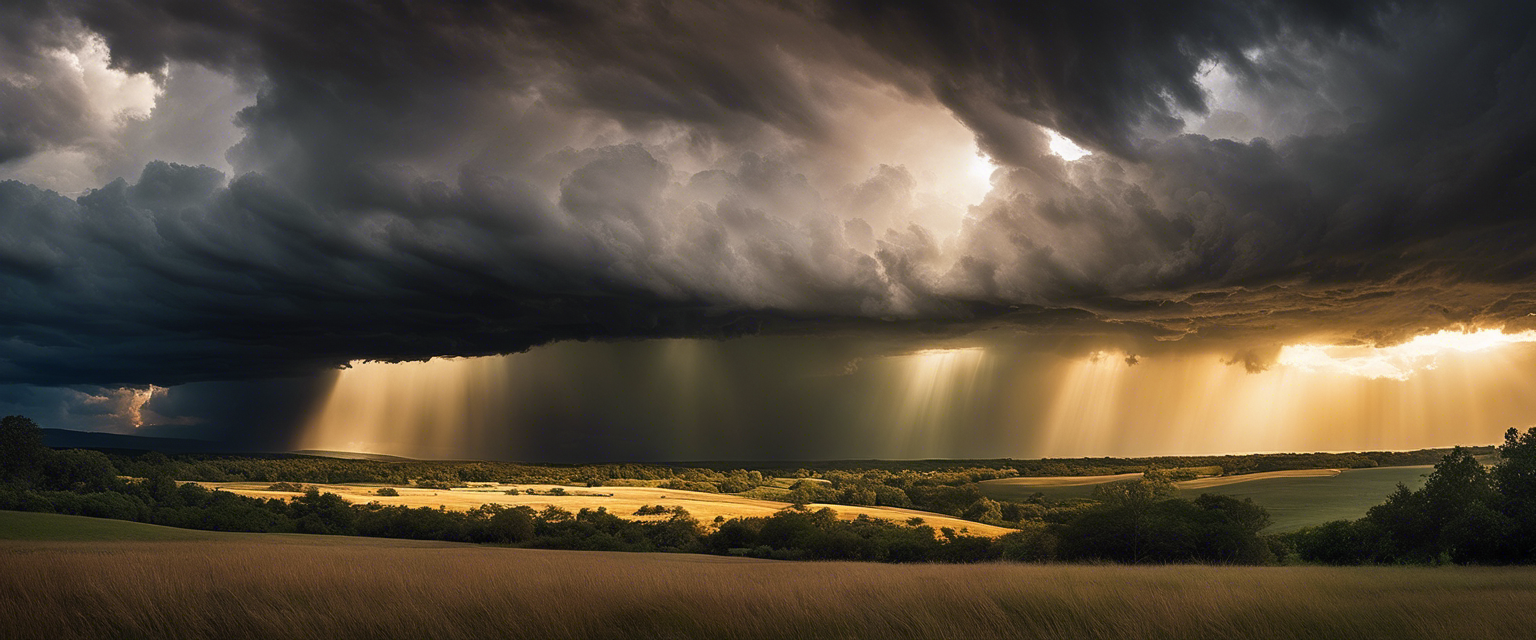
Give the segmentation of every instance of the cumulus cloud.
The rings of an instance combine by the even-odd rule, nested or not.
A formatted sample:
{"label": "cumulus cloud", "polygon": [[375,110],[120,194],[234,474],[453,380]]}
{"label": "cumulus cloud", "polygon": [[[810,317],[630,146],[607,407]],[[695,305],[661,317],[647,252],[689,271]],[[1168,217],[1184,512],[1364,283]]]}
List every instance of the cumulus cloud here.
{"label": "cumulus cloud", "polygon": [[96,186],[94,171],[99,155],[113,150],[113,138],[127,123],[145,118],[153,108],[162,89],[150,73],[127,73],[110,65],[109,51],[100,37],[77,31],[59,31],[46,15],[25,3],[0,11],[0,18],[8,22],[6,37],[0,37],[0,104],[6,108],[0,114],[0,175],[21,178],[44,186],[80,191],[83,185]]}

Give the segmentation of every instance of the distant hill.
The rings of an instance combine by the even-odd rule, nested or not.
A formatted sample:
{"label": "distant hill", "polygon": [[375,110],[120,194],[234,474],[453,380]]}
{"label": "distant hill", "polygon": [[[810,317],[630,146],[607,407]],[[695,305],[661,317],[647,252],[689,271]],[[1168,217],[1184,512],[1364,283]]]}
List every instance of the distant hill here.
{"label": "distant hill", "polygon": [[225,443],[190,439],[166,438],[46,428],[42,429],[44,444],[52,448],[76,448],[156,451],[169,454],[200,453],[232,453],[245,454],[258,452]]}
{"label": "distant hill", "polygon": [[352,460],[393,461],[413,461],[411,458],[379,454],[321,450],[304,450],[287,452],[255,449],[231,443],[203,440],[144,436],[45,428],[42,432],[45,446],[57,449],[67,449],[71,448],[132,451],[156,451],[167,454],[285,455],[311,456]]}
{"label": "distant hill", "polygon": [[418,459],[382,454],[340,451],[306,449],[293,451],[290,453],[297,455],[333,458],[339,459],[381,461],[387,462],[394,461],[414,461]]}

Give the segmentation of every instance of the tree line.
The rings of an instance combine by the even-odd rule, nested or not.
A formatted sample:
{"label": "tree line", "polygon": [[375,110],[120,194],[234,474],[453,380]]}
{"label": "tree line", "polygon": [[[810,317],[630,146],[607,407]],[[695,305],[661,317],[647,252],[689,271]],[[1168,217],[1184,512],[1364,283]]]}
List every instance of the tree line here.
{"label": "tree line", "polygon": [[1498,447],[1499,461],[1490,468],[1481,463],[1473,451],[1457,447],[1437,462],[1422,488],[1413,491],[1401,484],[1383,503],[1371,508],[1363,519],[1336,521],[1290,534],[1286,539],[1304,560],[1330,564],[1405,564],[1409,563],[1522,564],[1536,562],[1536,427],[1522,433],[1515,429],[1507,430],[1504,443]]}
{"label": "tree line", "polygon": [[[161,454],[112,455],[90,450],[52,450],[42,445],[39,428],[25,417],[0,418],[0,509],[49,512],[119,519],[203,530],[353,535],[515,545],[534,548],[708,553],[782,559],[885,561],[889,562],[1072,561],[1269,563],[1275,561],[1273,541],[1258,534],[1268,521],[1267,513],[1252,502],[1208,494],[1190,501],[1175,497],[1167,474],[1150,473],[1140,481],[1103,486],[1093,500],[1064,505],[1047,503],[987,503],[977,518],[1012,522],[1019,530],[999,537],[976,536],[948,528],[934,529],[917,516],[904,523],[871,518],[839,519],[833,509],[795,505],[766,517],[720,518],[702,524],[684,509],[671,508],[664,518],[647,521],[628,520],[601,508],[572,512],[554,507],[539,510],[490,504],[467,511],[349,503],[339,496],[310,488],[293,499],[247,497],[178,481],[176,474],[207,461],[175,461]],[[974,481],[968,472],[915,472],[908,474],[879,471],[798,484],[789,491],[871,492],[876,501],[901,495],[915,504],[934,504],[963,512],[976,507],[974,488],[941,483]],[[314,481],[289,475],[283,482]]]}

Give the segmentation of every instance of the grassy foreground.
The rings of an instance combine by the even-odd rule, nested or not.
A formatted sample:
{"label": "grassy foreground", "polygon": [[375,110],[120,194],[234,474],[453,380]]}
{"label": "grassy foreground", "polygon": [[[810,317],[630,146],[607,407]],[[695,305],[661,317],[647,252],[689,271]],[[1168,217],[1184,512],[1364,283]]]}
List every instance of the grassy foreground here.
{"label": "grassy foreground", "polygon": [[693,555],[542,551],[434,543],[430,546],[366,539],[248,534],[210,534],[202,541],[66,542],[11,539],[0,544],[0,638],[154,637],[159,638],[857,638],[1393,638],[1527,638],[1536,621],[1536,570],[1520,568],[1382,568],[1022,565],[887,565],[863,563],[792,563]]}

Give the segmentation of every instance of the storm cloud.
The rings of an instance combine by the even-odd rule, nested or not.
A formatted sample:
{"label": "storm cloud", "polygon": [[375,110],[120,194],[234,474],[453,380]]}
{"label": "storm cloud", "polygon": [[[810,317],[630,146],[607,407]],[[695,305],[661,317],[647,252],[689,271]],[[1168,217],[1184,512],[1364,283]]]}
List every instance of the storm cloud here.
{"label": "storm cloud", "polygon": [[[360,359],[401,360],[517,352],[549,341],[840,332],[884,336],[899,350],[914,338],[1003,327],[1043,335],[1126,341],[1143,353],[1170,341],[1251,341],[1255,353],[1299,335],[1382,344],[1453,324],[1525,325],[1536,308],[1531,204],[1536,201],[1536,9],[1516,2],[1230,2],[908,5],[900,3],[25,2],[6,8],[0,48],[0,177],[0,240],[0,382],[42,385],[142,385],[310,375]],[[98,42],[115,74],[154,85],[154,110],[126,116],[56,61]],[[68,152],[81,157],[82,177],[39,186],[37,157]],[[198,136],[123,120],[164,118],[170,104],[213,105],[184,112]],[[989,156],[976,200],[959,199],[973,146]],[[194,163],[227,128],[238,138],[215,168]],[[1049,152],[1052,131],[1094,152],[1073,162]],[[217,120],[232,96],[249,96],[231,120]]]}

